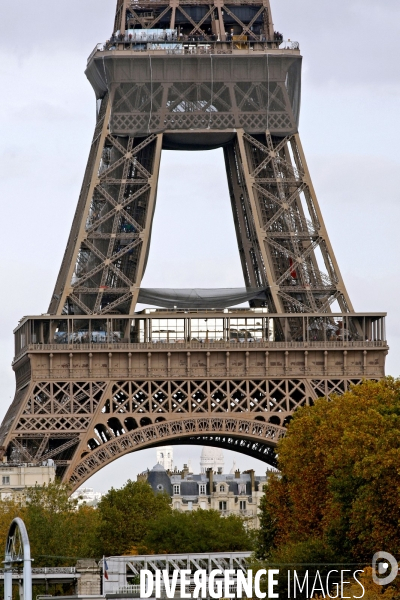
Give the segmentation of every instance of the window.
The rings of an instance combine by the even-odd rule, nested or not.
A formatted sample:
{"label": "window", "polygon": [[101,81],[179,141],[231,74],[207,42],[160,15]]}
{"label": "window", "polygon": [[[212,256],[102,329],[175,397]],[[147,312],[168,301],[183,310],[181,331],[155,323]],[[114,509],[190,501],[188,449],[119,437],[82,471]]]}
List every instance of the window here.
{"label": "window", "polygon": [[238,493],[241,494],[245,494],[246,492],[246,484],[244,483],[239,483],[238,486]]}
{"label": "window", "polygon": [[255,318],[230,318],[230,341],[259,341],[263,339],[263,319],[259,317]]}
{"label": "window", "polygon": [[180,485],[174,485],[173,487],[173,491],[174,495],[179,495],[180,493]]}
{"label": "window", "polygon": [[204,319],[190,319],[191,333],[191,339],[194,341],[215,341],[224,340],[224,324],[223,319],[211,319],[208,318]]}
{"label": "window", "polygon": [[223,493],[225,492],[225,487],[226,486],[222,485],[220,487],[220,492],[224,492]]}
{"label": "window", "polygon": [[3,476],[2,479],[2,484],[5,485],[10,485],[10,476]]}
{"label": "window", "polygon": [[227,502],[225,501],[220,501],[219,504],[219,510],[222,511],[226,511],[227,509]]}
{"label": "window", "polygon": [[201,495],[206,495],[206,484],[200,484],[199,489],[200,496]]}
{"label": "window", "polygon": [[185,323],[184,319],[150,319],[150,326],[151,330],[150,335],[150,341],[155,342],[170,342],[185,341]]}
{"label": "window", "polygon": [[246,501],[242,500],[240,502],[240,510],[246,510]]}

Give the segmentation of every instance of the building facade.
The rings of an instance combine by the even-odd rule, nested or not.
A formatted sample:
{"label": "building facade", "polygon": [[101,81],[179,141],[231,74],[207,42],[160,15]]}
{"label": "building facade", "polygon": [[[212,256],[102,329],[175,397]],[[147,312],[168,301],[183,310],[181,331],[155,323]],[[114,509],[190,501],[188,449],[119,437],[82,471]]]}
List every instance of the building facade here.
{"label": "building facade", "polygon": [[256,476],[253,469],[241,473],[238,468],[234,473],[226,474],[208,469],[206,473],[192,474],[185,464],[182,471],[167,471],[158,463],[154,468],[138,477],[146,478],[155,493],[167,493],[171,498],[171,505],[174,510],[187,511],[200,509],[205,510],[217,510],[224,516],[235,514],[245,518],[249,528],[259,528],[259,504],[264,492],[263,489],[267,481],[268,475]]}
{"label": "building facade", "polygon": [[28,487],[47,485],[55,480],[56,472],[56,467],[53,461],[50,459],[41,465],[34,465],[27,463],[8,463],[6,462],[0,463],[0,496],[1,500],[16,499],[22,495]]}

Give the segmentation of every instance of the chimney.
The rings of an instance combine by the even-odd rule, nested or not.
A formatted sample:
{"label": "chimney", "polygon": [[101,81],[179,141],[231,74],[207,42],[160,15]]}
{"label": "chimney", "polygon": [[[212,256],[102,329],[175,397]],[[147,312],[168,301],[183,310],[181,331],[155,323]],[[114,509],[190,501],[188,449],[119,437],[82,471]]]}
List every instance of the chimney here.
{"label": "chimney", "polygon": [[239,479],[240,477],[240,471],[241,470],[237,469],[235,471],[235,479]]}
{"label": "chimney", "polygon": [[251,487],[251,491],[254,492],[255,490],[255,473],[253,469],[243,472],[246,474],[248,474],[250,475]]}
{"label": "chimney", "polygon": [[212,494],[214,490],[213,489],[213,479],[214,475],[213,470],[214,469],[211,468],[207,469],[206,474],[209,481],[209,493]]}
{"label": "chimney", "polygon": [[183,467],[183,469],[181,473],[181,479],[184,479],[189,473],[188,465],[186,464],[184,464]]}
{"label": "chimney", "polygon": [[222,467],[218,467],[218,474],[222,474],[223,472],[223,468]]}

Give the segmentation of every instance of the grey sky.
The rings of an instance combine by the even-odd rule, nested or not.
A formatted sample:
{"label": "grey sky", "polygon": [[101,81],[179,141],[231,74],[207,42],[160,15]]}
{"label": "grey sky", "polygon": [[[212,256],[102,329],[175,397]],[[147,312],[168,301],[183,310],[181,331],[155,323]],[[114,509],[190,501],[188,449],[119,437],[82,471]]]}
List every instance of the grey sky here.
{"label": "grey sky", "polygon": [[[400,80],[398,54],[400,11],[399,0],[272,0],[275,27],[287,38],[299,41],[304,59],[300,133],[322,210],[339,264],[356,310],[387,311],[390,349],[387,372],[396,376],[400,373],[400,329],[396,311],[400,292],[398,258],[399,252],[400,192],[397,182],[400,164],[398,152]],[[23,315],[46,312],[63,253],[83,176],[94,125],[95,109],[94,95],[83,73],[87,57],[97,42],[105,40],[111,34],[115,0],[71,0],[56,10],[54,0],[41,0],[28,8],[4,0],[0,6],[0,193],[2,212],[1,256],[0,369],[1,384],[0,413],[2,417],[15,391],[10,363],[13,355],[12,330]],[[149,286],[226,286],[242,284],[221,151],[199,153],[164,153],[158,201],[148,268],[144,283]],[[155,451],[148,451],[121,459],[95,477],[94,485],[103,489],[111,483],[122,484],[127,476],[155,463]],[[194,467],[201,449],[176,448],[179,465],[192,455]],[[241,468],[250,463],[245,457],[236,458]],[[21,11],[25,13],[25,23],[21,21]]]}

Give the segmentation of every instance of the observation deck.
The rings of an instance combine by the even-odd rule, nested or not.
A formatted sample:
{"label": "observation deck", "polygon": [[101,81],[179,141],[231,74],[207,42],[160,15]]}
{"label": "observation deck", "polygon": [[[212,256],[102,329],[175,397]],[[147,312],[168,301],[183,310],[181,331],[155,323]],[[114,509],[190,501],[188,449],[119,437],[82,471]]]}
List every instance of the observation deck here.
{"label": "observation deck", "polygon": [[31,368],[38,379],[117,378],[149,378],[265,377],[304,377],[312,373],[313,377],[379,378],[384,376],[384,361],[388,348],[386,340],[384,313],[303,314],[270,314],[261,308],[248,309],[202,310],[173,310],[147,309],[130,317],[118,316],[56,316],[25,317],[15,331],[15,358],[13,364],[19,385],[30,379]]}
{"label": "observation deck", "polygon": [[269,131],[274,135],[283,137],[297,132],[300,106],[301,57],[298,43],[283,39],[282,34],[273,31],[269,5],[260,1],[224,3],[218,0],[212,4],[201,2],[164,1],[131,3],[126,29],[115,31],[106,44],[99,44],[89,57],[86,74],[99,100],[109,94],[111,101],[110,132],[117,136],[142,136],[164,132],[163,147],[173,149],[207,149],[230,143],[239,127],[252,135]]}

